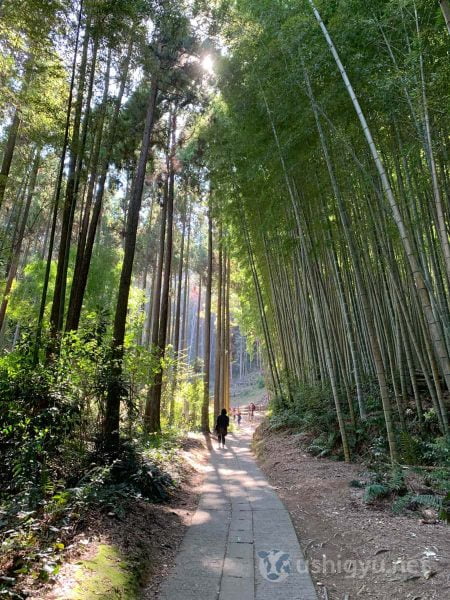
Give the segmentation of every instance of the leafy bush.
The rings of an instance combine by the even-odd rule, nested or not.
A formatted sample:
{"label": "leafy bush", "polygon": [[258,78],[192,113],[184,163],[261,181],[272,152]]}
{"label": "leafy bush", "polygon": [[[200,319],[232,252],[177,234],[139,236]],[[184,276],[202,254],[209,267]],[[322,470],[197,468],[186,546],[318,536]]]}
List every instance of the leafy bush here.
{"label": "leafy bush", "polygon": [[274,398],[271,404],[272,412],[270,423],[272,429],[289,428],[299,429],[314,433],[318,436],[322,434],[334,434],[338,429],[337,419],[332,398],[331,390],[328,385],[318,384],[295,384],[291,383],[292,397],[291,401],[279,396]]}
{"label": "leafy bush", "polygon": [[450,524],[450,492],[449,492],[442,501],[442,505],[439,514],[440,519],[444,520],[445,521]]}
{"label": "leafy bush", "polygon": [[274,430],[286,428],[301,428],[303,424],[303,419],[301,415],[297,414],[291,410],[282,410],[284,411],[274,412],[270,419],[270,429]]}
{"label": "leafy bush", "polygon": [[386,472],[374,471],[369,476],[369,484],[365,487],[364,500],[367,503],[371,503],[377,500],[389,497],[396,497],[405,495],[407,491],[404,474],[401,469],[394,469]]}
{"label": "leafy bush", "polygon": [[422,495],[408,494],[399,498],[393,503],[392,508],[394,513],[398,514],[407,510],[415,510],[419,506],[436,509],[438,512],[442,507],[443,501],[441,497],[434,495]]}
{"label": "leafy bush", "polygon": [[421,459],[421,447],[420,440],[415,437],[406,431],[401,431],[399,438],[399,445],[400,457],[401,461],[405,464],[412,465],[416,465],[420,463]]}
{"label": "leafy bush", "polygon": [[387,497],[391,491],[388,485],[379,483],[374,483],[369,485],[365,488],[364,499],[365,503],[371,503],[379,499]]}
{"label": "leafy bush", "polygon": [[0,363],[0,393],[2,400],[0,407],[0,481],[3,492],[10,494],[17,493],[26,489],[32,489],[37,493],[37,488],[44,489],[49,477],[48,470],[53,457],[59,453],[64,439],[68,437],[80,423],[79,405],[63,393],[64,387],[51,370],[38,367],[31,371],[27,364],[16,364],[14,370],[10,370],[10,365],[3,359]]}
{"label": "leafy bush", "polygon": [[450,465],[450,434],[445,436],[439,437],[431,441],[424,441],[422,457],[427,464]]}

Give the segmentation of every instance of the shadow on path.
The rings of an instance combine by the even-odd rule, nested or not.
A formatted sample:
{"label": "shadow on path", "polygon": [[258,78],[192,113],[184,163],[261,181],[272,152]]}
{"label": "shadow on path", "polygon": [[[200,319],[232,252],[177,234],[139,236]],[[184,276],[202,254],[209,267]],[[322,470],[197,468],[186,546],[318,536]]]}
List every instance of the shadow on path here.
{"label": "shadow on path", "polygon": [[173,569],[161,588],[158,600],[318,600],[301,551],[289,514],[257,465],[250,449],[255,423],[242,425],[239,429],[227,437],[227,448],[219,449],[213,437],[205,436],[210,454],[210,464],[202,487],[199,505],[184,538]]}

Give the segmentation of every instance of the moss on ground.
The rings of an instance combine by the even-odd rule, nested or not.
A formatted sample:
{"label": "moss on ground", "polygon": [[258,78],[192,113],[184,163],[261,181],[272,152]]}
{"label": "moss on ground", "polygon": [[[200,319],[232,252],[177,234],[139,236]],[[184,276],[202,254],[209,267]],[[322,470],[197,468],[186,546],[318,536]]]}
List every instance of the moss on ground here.
{"label": "moss on ground", "polygon": [[76,576],[77,584],[71,593],[70,600],[137,600],[139,587],[138,575],[132,565],[126,561],[118,549],[112,545],[101,544],[94,558],[82,562]]}

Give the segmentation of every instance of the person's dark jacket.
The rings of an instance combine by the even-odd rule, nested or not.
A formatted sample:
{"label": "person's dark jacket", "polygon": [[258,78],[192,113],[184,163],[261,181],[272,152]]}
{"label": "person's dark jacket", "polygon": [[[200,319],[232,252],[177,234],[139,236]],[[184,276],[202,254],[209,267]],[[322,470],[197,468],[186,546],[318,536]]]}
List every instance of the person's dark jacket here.
{"label": "person's dark jacket", "polygon": [[219,433],[223,435],[227,435],[227,429],[229,425],[229,417],[226,415],[219,415],[217,418],[216,429],[217,433]]}

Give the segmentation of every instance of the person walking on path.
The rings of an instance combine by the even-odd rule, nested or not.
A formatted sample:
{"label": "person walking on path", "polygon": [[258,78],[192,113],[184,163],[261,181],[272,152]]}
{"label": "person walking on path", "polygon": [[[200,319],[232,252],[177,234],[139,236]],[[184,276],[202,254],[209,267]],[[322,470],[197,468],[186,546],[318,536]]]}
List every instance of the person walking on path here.
{"label": "person walking on path", "polygon": [[254,418],[254,412],[256,408],[255,404],[252,401],[249,406],[249,411],[250,421],[252,422]]}
{"label": "person walking on path", "polygon": [[237,418],[238,426],[240,426],[242,418],[242,415],[240,409],[238,409]]}
{"label": "person walking on path", "polygon": [[229,421],[229,417],[227,415],[227,409],[223,408],[220,415],[217,417],[216,430],[218,436],[219,448],[221,447],[225,448],[225,438],[228,432]]}

